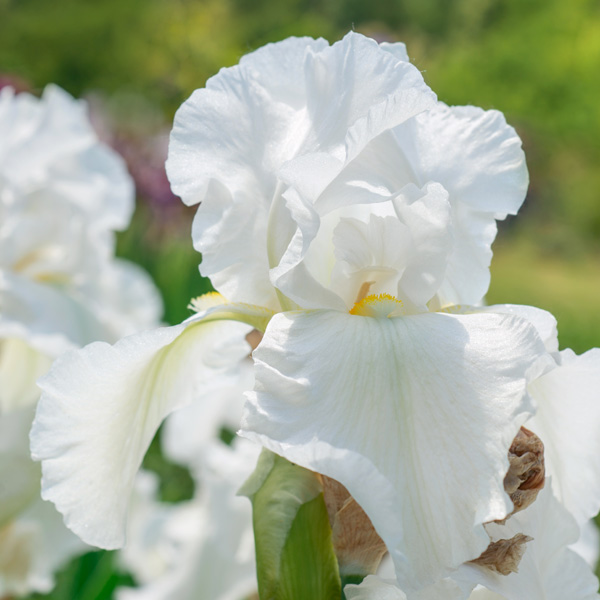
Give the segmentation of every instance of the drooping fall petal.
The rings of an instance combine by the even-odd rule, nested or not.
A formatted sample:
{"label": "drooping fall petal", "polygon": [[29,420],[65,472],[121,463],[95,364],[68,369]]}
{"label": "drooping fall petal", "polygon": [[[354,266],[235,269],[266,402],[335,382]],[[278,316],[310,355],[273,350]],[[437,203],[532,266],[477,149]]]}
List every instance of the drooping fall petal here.
{"label": "drooping fall petal", "polygon": [[124,542],[124,523],[135,476],[146,450],[163,419],[173,410],[190,402],[212,382],[211,376],[231,369],[248,354],[249,348],[244,338],[249,326],[233,323],[189,321],[180,325],[141,333],[123,339],[113,346],[103,343],[94,343],[80,350],[65,354],[57,360],[48,375],[39,382],[43,391],[31,435],[32,453],[35,459],[42,461],[44,498],[52,501],[64,515],[67,526],[88,543],[105,548],[120,547]]}
{"label": "drooping fall petal", "polygon": [[[450,569],[480,554],[488,544],[482,523],[504,517],[511,508],[502,483],[508,466],[507,451],[519,427],[531,410],[526,391],[528,373],[538,357],[546,353],[533,327],[518,317],[494,314],[446,315],[429,313],[396,318],[374,318],[319,310],[276,315],[270,323],[260,346],[254,351],[256,391],[249,394],[241,432],[296,463],[336,479],[346,487],[364,509],[394,558],[399,581],[409,592],[442,577]],[[388,310],[385,300],[373,310]]]}

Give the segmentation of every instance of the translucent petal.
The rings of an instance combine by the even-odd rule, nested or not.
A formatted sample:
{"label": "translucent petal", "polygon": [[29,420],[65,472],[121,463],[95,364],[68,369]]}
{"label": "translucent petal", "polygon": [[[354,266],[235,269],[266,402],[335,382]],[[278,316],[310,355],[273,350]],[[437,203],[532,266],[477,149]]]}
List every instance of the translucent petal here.
{"label": "translucent petal", "polygon": [[249,353],[249,347],[244,339],[249,327],[235,323],[203,323],[190,322],[176,326],[148,331],[125,338],[113,346],[103,343],[94,343],[78,351],[67,353],[57,360],[48,375],[39,381],[43,391],[31,435],[33,459],[42,461],[44,498],[52,501],[64,515],[67,526],[88,543],[105,548],[120,547],[124,542],[124,522],[135,476],[146,450],[163,419],[173,410],[192,401],[211,381],[211,377],[233,367]]}

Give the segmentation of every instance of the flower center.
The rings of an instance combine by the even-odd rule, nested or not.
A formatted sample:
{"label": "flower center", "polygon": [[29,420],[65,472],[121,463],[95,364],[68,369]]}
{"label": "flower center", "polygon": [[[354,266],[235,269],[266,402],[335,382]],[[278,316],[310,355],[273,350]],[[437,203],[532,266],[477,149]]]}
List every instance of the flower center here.
{"label": "flower center", "polygon": [[402,301],[386,293],[369,295],[354,304],[353,308],[350,310],[350,314],[364,316],[379,318],[383,318],[396,316],[404,314]]}

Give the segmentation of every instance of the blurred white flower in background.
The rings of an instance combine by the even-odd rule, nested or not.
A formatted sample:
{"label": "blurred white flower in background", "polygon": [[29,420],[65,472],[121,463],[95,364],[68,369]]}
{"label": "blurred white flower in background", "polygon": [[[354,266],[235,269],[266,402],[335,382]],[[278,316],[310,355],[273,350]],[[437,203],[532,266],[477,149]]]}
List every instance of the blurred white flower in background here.
{"label": "blurred white flower in background", "polygon": [[[246,498],[236,496],[237,491],[255,468],[260,447],[238,437],[230,447],[216,441],[205,445],[202,460],[196,460],[194,472],[197,490],[194,498],[188,502],[166,505],[156,502],[156,484],[148,481],[149,473],[139,472],[132,507],[132,516],[128,524],[128,544],[121,552],[123,565],[134,575],[140,587],[136,589],[120,588],[115,596],[120,600],[241,600],[256,592],[257,587],[255,567],[251,508]],[[187,424],[192,430],[199,422],[192,419]]]}
{"label": "blurred white flower in background", "polygon": [[49,591],[53,584],[53,572],[71,556],[88,548],[66,528],[53,506],[40,498],[40,469],[29,457],[29,432],[39,394],[35,381],[61,353],[99,339],[114,341],[127,334],[157,325],[163,308],[159,293],[147,274],[136,265],[115,257],[115,231],[127,228],[134,208],[134,186],[119,156],[99,142],[87,118],[86,106],[55,86],[48,86],[41,99],[4,87],[0,92],[0,431],[0,539],[0,595],[24,594],[30,591]]}
{"label": "blurred white flower in background", "polygon": [[86,116],[85,105],[54,86],[48,86],[41,100],[25,93],[15,95],[10,88],[3,88],[0,97],[0,342],[0,410],[36,400],[34,380],[46,370],[51,360],[66,349],[81,346],[97,339],[117,340],[124,335],[156,325],[161,315],[162,308],[159,294],[147,274],[134,264],[115,258],[115,231],[127,228],[134,208],[134,187],[120,157],[98,141]]}

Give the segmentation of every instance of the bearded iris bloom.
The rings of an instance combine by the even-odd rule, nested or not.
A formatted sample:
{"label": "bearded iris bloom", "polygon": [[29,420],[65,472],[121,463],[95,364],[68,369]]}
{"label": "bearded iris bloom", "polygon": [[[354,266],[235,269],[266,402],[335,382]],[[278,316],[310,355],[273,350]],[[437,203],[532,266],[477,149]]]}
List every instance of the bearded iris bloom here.
{"label": "bearded iris bloom", "polygon": [[222,70],[182,106],[175,119],[167,166],[173,189],[188,204],[200,203],[193,225],[194,246],[204,254],[201,270],[219,291],[192,304],[198,313],[180,325],[125,338],[113,346],[95,344],[61,358],[41,384],[44,391],[32,432],[33,456],[42,461],[44,497],[54,502],[71,528],[87,542],[107,548],[122,546],[125,517],[135,473],[160,422],[168,413],[201,395],[209,403],[211,382],[240,367],[250,350],[244,339],[252,326],[265,334],[253,354],[255,386],[247,395],[240,433],[292,461],[341,482],[363,508],[393,558],[399,585],[411,597],[481,554],[491,541],[483,524],[505,518],[514,508],[502,485],[508,468],[508,450],[521,425],[536,412],[529,387],[556,365],[543,337],[556,324],[548,313],[525,307],[482,307],[497,220],[517,212],[526,192],[527,174],[519,137],[498,112],[441,105],[407,58],[403,44],[380,45],[353,32],[331,47],[324,40],[293,39],[267,46],[243,58],[237,67]]}

